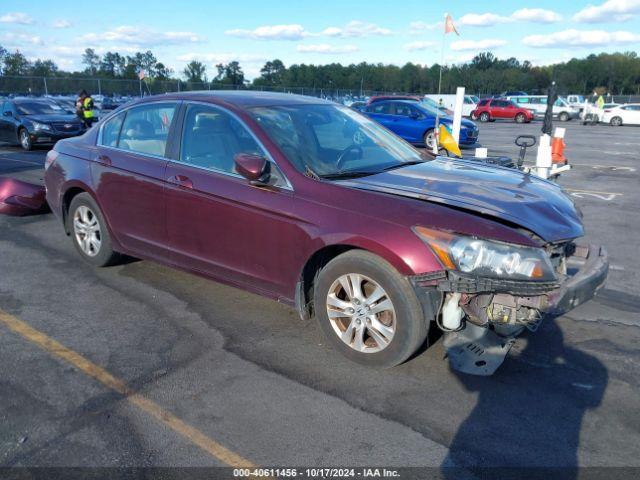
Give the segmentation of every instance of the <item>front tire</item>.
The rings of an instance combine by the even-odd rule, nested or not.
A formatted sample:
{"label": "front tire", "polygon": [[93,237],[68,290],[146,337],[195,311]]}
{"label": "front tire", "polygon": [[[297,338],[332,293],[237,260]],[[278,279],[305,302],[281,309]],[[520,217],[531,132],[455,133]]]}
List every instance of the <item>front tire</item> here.
{"label": "front tire", "polygon": [[395,270],[389,263],[369,252],[358,250],[351,250],[333,259],[320,271],[314,291],[314,305],[315,315],[325,336],[335,349],[350,360],[367,366],[387,368],[403,363],[424,343],[428,332],[428,323],[425,319],[422,308],[409,281]]}
{"label": "front tire", "polygon": [[26,128],[21,128],[18,132],[18,140],[21,147],[26,151],[30,151],[33,147],[33,143],[28,132]]}
{"label": "front tire", "polygon": [[611,118],[610,123],[611,126],[621,126],[623,122],[622,123],[622,118],[618,116],[614,116],[616,117]]}
{"label": "front tire", "polygon": [[119,254],[113,251],[110,235],[103,214],[94,199],[87,193],[80,193],[72,199],[67,217],[67,227],[71,235],[75,248],[84,260],[94,266],[103,267],[114,263],[119,259]]}
{"label": "front tire", "polygon": [[481,122],[486,122],[490,121],[490,117],[489,113],[485,112],[482,112],[478,117]]}
{"label": "front tire", "polygon": [[425,133],[423,137],[424,145],[425,143],[426,148],[432,149],[434,145],[435,141],[435,136],[434,129],[430,129],[425,132]]}
{"label": "front tire", "polygon": [[568,113],[566,112],[561,112],[558,117],[560,121],[565,122],[569,121],[570,119],[570,117]]}

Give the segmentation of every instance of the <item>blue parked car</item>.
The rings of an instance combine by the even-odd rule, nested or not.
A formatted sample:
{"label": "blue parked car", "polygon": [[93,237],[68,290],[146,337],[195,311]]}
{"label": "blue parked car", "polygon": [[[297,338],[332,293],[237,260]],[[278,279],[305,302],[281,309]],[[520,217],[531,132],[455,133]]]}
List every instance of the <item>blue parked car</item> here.
{"label": "blue parked car", "polygon": [[[407,100],[389,100],[372,103],[362,110],[362,113],[381,124],[402,138],[414,145],[432,147],[434,140],[434,131],[437,109],[423,102]],[[462,118],[460,134],[460,146],[470,146],[477,143],[478,135],[478,127],[471,121]],[[444,116],[440,113],[439,123],[447,125],[450,129],[454,119],[449,116]]]}

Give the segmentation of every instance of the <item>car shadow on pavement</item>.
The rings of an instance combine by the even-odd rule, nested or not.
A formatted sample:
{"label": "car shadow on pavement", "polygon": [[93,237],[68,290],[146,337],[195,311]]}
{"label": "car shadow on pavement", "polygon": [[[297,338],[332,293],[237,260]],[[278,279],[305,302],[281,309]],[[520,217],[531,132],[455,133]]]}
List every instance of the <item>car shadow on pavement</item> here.
{"label": "car shadow on pavement", "polygon": [[460,425],[450,445],[449,453],[442,465],[442,477],[450,479],[459,478],[460,468],[470,471],[482,478],[573,479],[578,477],[578,451],[583,420],[586,412],[600,405],[608,382],[608,372],[605,366],[594,357],[564,344],[562,331],[555,320],[546,320],[536,333],[527,336],[525,349],[508,357],[505,363],[492,377],[479,377],[452,371],[467,392],[477,393],[477,402],[472,411]]}

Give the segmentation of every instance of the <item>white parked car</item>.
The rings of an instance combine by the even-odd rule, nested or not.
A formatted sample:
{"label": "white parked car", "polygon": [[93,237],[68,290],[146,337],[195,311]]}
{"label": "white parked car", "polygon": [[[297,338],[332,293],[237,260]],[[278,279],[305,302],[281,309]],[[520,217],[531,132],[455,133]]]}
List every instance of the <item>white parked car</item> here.
{"label": "white parked car", "polygon": [[[454,94],[425,94],[425,98],[433,101],[436,106],[442,106],[449,110],[454,111],[456,95]],[[470,117],[472,111],[476,109],[479,100],[478,97],[471,95],[465,95],[462,110],[462,116],[466,117]]]}
{"label": "white parked car", "polygon": [[[544,117],[547,106],[547,95],[518,95],[505,97],[521,107],[535,111],[535,115],[538,119]],[[565,99],[560,97],[556,101],[553,107],[553,116],[561,121],[568,121],[574,118],[578,118],[580,113],[580,107],[570,105]]]}
{"label": "white parked car", "polygon": [[640,125],[640,103],[633,104],[625,104],[610,108],[604,108],[604,111],[601,122],[608,123],[613,126],[630,125]]}

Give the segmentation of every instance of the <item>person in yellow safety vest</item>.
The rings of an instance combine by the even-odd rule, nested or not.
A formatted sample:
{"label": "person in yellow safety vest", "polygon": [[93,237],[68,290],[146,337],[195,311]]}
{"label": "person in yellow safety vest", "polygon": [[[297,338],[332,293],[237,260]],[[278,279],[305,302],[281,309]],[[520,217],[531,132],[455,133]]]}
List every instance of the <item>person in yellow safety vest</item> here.
{"label": "person in yellow safety vest", "polygon": [[83,89],[79,94],[78,100],[76,102],[76,112],[85,125],[87,129],[90,128],[95,118],[94,111],[94,102],[91,96]]}

